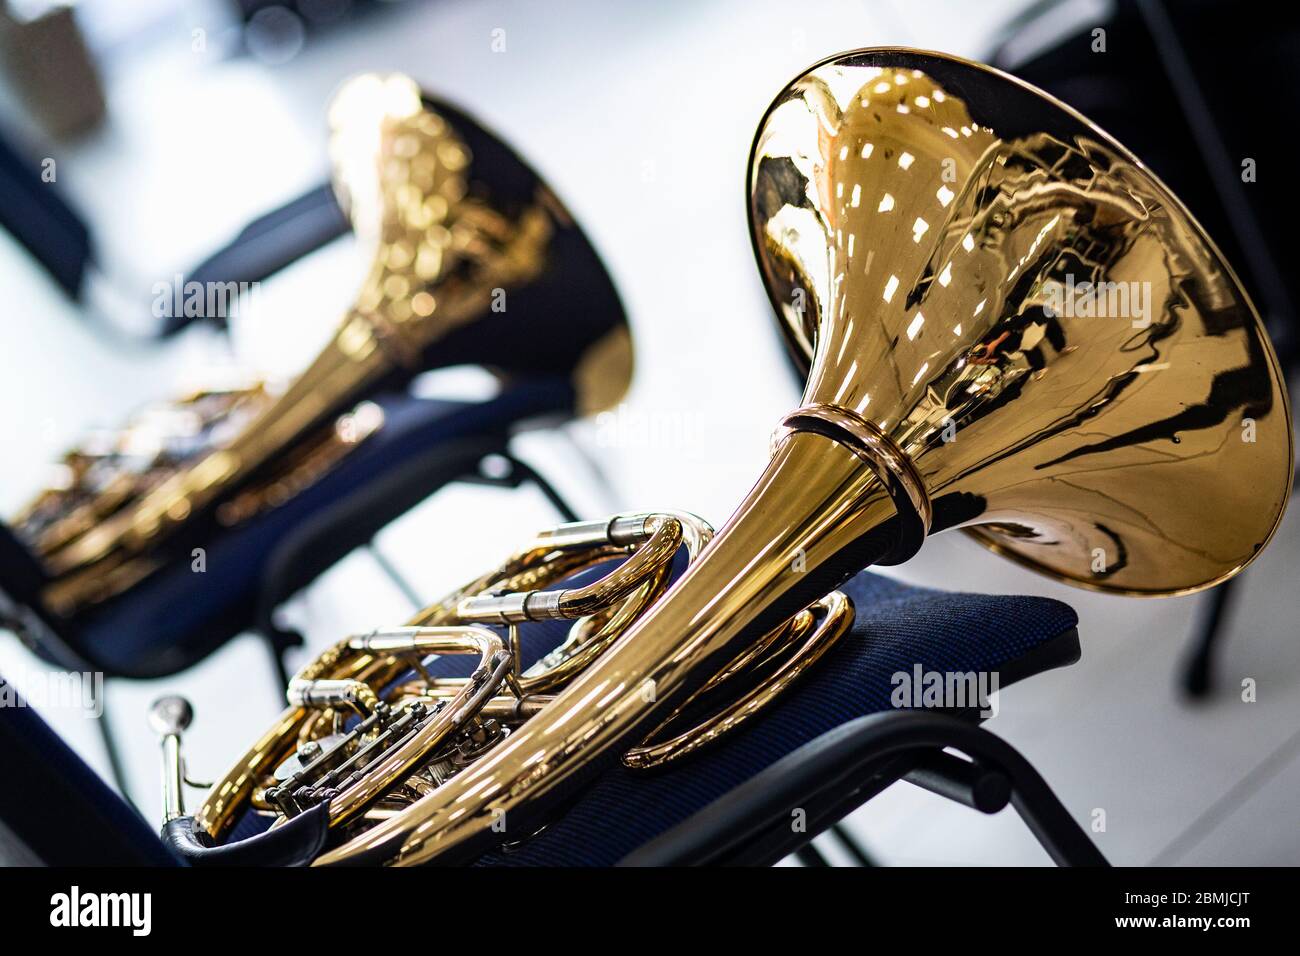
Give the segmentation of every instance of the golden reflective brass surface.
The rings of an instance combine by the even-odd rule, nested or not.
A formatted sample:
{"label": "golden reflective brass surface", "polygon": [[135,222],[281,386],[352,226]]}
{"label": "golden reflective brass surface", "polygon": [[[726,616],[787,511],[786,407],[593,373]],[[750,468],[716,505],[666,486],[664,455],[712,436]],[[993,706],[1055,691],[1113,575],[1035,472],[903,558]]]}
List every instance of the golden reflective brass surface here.
{"label": "golden reflective brass surface", "polygon": [[666,593],[652,604],[603,653],[489,755],[417,800],[401,818],[380,821],[345,847],[322,855],[316,863],[329,866],[361,857],[405,865],[470,859],[504,837],[492,827],[505,813],[510,834],[524,834],[546,822],[564,783],[581,779],[601,753],[621,752],[667,719],[729,664],[746,653],[754,636],[781,624],[786,615],[819,599],[828,588],[818,570],[848,554],[844,578],[888,548],[896,511],[885,485],[851,450],[821,435],[798,432],[782,439],[767,471],[733,517]]}
{"label": "golden reflective brass surface", "polygon": [[[65,487],[47,490],[15,521],[15,531],[38,553],[53,578],[44,598],[55,611],[65,615],[123,591],[168,560],[188,560],[187,551],[173,547],[178,533],[210,517],[227,527],[284,501],[320,475],[365,434],[351,428],[357,401],[384,382],[422,370],[428,350],[479,321],[510,322],[506,297],[546,279],[549,291],[544,323],[520,310],[520,340],[539,339],[526,351],[514,340],[470,348],[463,333],[452,361],[489,363],[504,376],[518,368],[554,374],[564,362],[563,351],[582,346],[597,321],[576,330],[556,290],[570,280],[589,283],[600,266],[558,201],[506,148],[480,129],[472,134],[491,147],[493,170],[482,172],[468,143],[470,121],[462,116],[460,129],[426,101],[413,80],[397,74],[357,76],[339,91],[330,109],[334,185],[370,269],[329,344],[283,391],[240,394],[215,427],[191,428],[187,454],[155,457],[145,473],[123,454],[84,469],[77,451],[65,463],[70,478]],[[580,412],[591,412],[620,399],[631,376],[630,341],[620,313],[600,337],[588,342],[569,370]],[[568,337],[559,348],[542,348],[547,335]],[[546,353],[542,359],[512,351]],[[554,247],[563,232],[563,251]]]}
{"label": "golden reflective brass surface", "polygon": [[[633,769],[650,769],[679,761],[737,728],[742,722],[765,708],[812,666],[851,628],[854,614],[852,603],[845,593],[836,590],[757,640],[729,667],[707,682],[699,693],[671,715],[652,733],[648,741],[629,750],[623,757],[623,765]],[[723,702],[711,715],[698,723],[682,720],[682,712],[688,704],[694,707],[699,700],[709,700],[711,694]],[[761,666],[767,673],[755,681],[752,672]],[[735,678],[749,678],[748,684]]]}
{"label": "golden reflective brass surface", "polygon": [[[357,839],[352,850],[404,864],[470,859],[494,842],[493,825],[505,813],[520,834],[589,774],[598,760],[672,714],[759,633],[872,562],[906,560],[929,530],[979,523],[984,540],[1065,580],[1129,593],[1172,593],[1204,586],[1237,571],[1263,547],[1279,520],[1292,476],[1290,418],[1275,358],[1244,293],[1209,241],[1174,198],[1116,143],[1055,101],[995,71],[946,56],[883,48],[850,53],[815,66],[781,93],[759,127],[749,174],[752,231],[760,267],[794,348],[810,366],[804,404],[781,423],[763,476],[697,561],[616,643],[490,755],[415,802],[400,824],[385,820]],[[1080,284],[1107,282],[1105,318]],[[318,863],[347,859],[329,852]]]}
{"label": "golden reflective brass surface", "polygon": [[[495,745],[517,736],[666,592],[674,557],[683,549],[688,563],[697,560],[714,532],[705,522],[686,513],[657,513],[566,525],[542,534],[500,566],[425,609],[404,627],[378,631],[337,642],[295,676],[288,687],[289,708],[208,794],[194,821],[211,838],[222,839],[250,807],[281,823],[325,801],[334,838],[326,861],[403,862],[400,841],[390,842],[391,852],[370,853],[374,833],[406,835],[423,824],[422,799],[488,761]],[[685,758],[725,736],[771,703],[848,631],[853,619],[852,603],[841,592],[834,592],[770,630],[705,683],[688,719],[676,711],[624,759],[629,768],[646,769]],[[527,669],[521,667],[515,627],[540,620],[573,620],[565,640]],[[471,654],[479,661],[468,678],[431,677],[421,662],[430,654]],[[618,567],[592,582],[570,588],[541,590],[595,565],[618,559]],[[505,625],[505,636],[488,625]],[[346,729],[349,715],[360,722]]]}
{"label": "golden reflective brass surface", "polygon": [[799,76],[773,103],[757,135],[750,167],[751,227],[760,266],[792,351],[810,373],[803,404],[840,410],[872,426],[915,465],[934,509],[933,531],[960,525],[993,549],[1069,583],[1133,594],[1181,593],[1208,586],[1242,569],[1269,540],[1290,494],[1293,456],[1291,422],[1275,356],[1251,303],[1231,269],[1180,202],[1126,150],[1079,115],[1006,74],[941,54],[882,48],[835,57]]}

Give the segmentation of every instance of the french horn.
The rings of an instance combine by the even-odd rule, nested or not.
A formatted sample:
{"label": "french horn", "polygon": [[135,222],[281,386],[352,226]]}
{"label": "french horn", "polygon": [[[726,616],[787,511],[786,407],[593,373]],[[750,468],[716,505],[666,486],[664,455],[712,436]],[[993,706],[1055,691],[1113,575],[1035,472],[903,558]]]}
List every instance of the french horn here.
{"label": "french horn", "polygon": [[141,411],[120,430],[97,434],[64,456],[57,482],[36,496],[13,521],[14,532],[39,556],[50,577],[42,598],[53,612],[67,618],[125,591],[169,561],[181,561],[208,536],[276,507],[308,486],[384,425],[382,411],[364,399],[432,368],[480,364],[507,380],[531,376],[568,377],[578,414],[596,412],[618,402],[631,377],[631,349],[621,305],[594,251],[557,198],[508,146],[453,106],[429,98],[405,75],[363,75],[342,86],[330,107],[332,181],[369,269],[329,342],[306,368],[279,392],[259,381],[223,383]]}
{"label": "french horn", "polygon": [[[544,824],[570,794],[656,729],[752,645],[866,566],[907,561],[931,533],[960,527],[987,547],[1059,581],[1119,594],[1153,596],[1191,593],[1235,575],[1260,553],[1281,520],[1293,477],[1291,417],[1276,358],[1253,305],[1230,267],[1185,207],[1121,145],[1070,108],[1006,74],[950,55],[875,47],[828,58],[798,76],[777,97],[759,123],[746,181],[750,230],[758,265],[792,354],[808,371],[802,403],[778,424],[768,466],[736,511],[678,579],[590,663],[486,753],[317,857],[320,866],[362,860],[400,865],[469,862],[505,838],[495,822],[508,816],[514,837]],[[210,795],[198,819],[217,833],[229,778]],[[563,597],[515,601],[524,616]]]}
{"label": "french horn", "polygon": [[[151,723],[164,739],[164,823],[182,826],[184,840],[197,833],[205,843],[219,846],[249,813],[262,815],[275,828],[315,811],[326,814],[329,843],[347,846],[343,859],[364,863],[364,836],[376,823],[402,818],[421,797],[464,772],[551,704],[559,693],[604,654],[668,589],[677,559],[688,565],[698,558],[714,532],[702,519],[684,512],[661,512],[566,524],[539,534],[504,562],[421,611],[405,625],[348,637],[327,648],[293,677],[287,689],[288,708],[208,793],[193,819],[184,819],[181,735],[193,712],[182,698],[162,697],[151,711]],[[687,757],[729,734],[772,702],[843,636],[853,622],[853,605],[843,592],[831,592],[773,628],[717,671],[685,707],[675,710],[620,759],[629,768],[646,771]],[[473,665],[463,677],[432,676],[424,663],[431,655],[469,655]],[[554,646],[524,638],[520,632],[541,622],[564,622]]]}

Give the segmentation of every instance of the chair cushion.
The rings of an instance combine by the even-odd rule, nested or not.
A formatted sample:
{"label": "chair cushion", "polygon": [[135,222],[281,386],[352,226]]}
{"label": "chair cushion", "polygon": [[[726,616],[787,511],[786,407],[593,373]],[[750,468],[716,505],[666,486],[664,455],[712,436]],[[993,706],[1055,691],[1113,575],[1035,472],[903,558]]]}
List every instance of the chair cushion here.
{"label": "chair cushion", "polygon": [[[485,855],[479,865],[611,865],[808,741],[853,718],[893,709],[894,673],[913,673],[914,667],[942,673],[996,672],[1001,686],[1077,658],[1076,614],[1068,605],[1046,598],[950,593],[914,587],[864,571],[843,587],[856,607],[855,624],[822,661],[766,711],[754,717],[714,747],[658,770],[636,772],[617,766],[605,771],[562,817],[518,847]],[[1054,642],[1060,653],[1044,654]]]}
{"label": "chair cushion", "polygon": [[[321,478],[287,502],[222,533],[206,543],[206,572],[193,573],[188,559],[172,562],[129,590],[73,621],[72,643],[88,660],[110,673],[136,677],[163,676],[188,666],[252,624],[260,590],[276,548],[291,534],[411,461],[442,452],[451,457],[453,450],[479,437],[503,443],[514,423],[540,415],[569,413],[573,401],[571,385],[559,379],[519,383],[487,402],[465,403],[415,398],[405,394],[387,394],[373,399],[384,409],[385,425]],[[382,515],[379,525],[398,516],[399,512]],[[436,486],[420,489],[426,495],[438,490]]]}

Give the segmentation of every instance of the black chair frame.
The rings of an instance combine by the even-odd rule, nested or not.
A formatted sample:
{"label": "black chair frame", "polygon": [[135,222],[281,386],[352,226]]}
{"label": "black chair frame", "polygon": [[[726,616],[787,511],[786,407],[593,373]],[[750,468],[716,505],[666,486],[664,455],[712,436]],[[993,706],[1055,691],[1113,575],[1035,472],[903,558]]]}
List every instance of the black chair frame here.
{"label": "black chair frame", "polygon": [[[1063,866],[1108,866],[1106,859],[1027,759],[1003,740],[969,720],[945,712],[904,710],[866,716],[837,727],[803,746],[623,860],[624,866],[676,866],[691,865],[768,866],[792,854],[806,865],[826,865],[826,859],[811,843],[821,832],[832,831],[859,865],[871,865],[870,859],[839,824],[842,818],[900,779],[984,814],[994,814],[1011,804],[1054,862]],[[949,752],[948,747],[963,752],[964,758]],[[794,824],[796,811],[801,811],[798,827]]]}

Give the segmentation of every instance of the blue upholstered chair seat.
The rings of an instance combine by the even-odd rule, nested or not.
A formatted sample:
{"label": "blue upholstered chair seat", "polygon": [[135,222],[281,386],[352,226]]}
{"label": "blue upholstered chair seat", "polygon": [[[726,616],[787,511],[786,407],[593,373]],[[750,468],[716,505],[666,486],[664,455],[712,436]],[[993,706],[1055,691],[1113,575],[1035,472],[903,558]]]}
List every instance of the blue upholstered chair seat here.
{"label": "blue upholstered chair seat", "polygon": [[[780,701],[718,745],[659,771],[633,772],[616,765],[605,769],[566,812],[535,837],[508,851],[491,852],[478,862],[483,865],[610,865],[808,741],[858,716],[891,710],[892,676],[899,671],[997,672],[1001,687],[1077,657],[1076,615],[1068,606],[1050,599],[952,593],[916,588],[864,571],[843,587],[857,607],[854,626],[811,673],[802,678]],[[18,745],[18,753],[0,755],[15,772],[14,780],[24,780],[21,764],[42,763],[74,793],[96,805],[117,802],[115,796],[28,710],[0,709],[0,740]],[[90,824],[114,827],[151,845],[140,849],[144,859],[156,859],[156,841],[141,822],[120,805],[98,807]],[[523,629],[524,661],[529,664],[561,639],[567,625],[547,622]],[[430,669],[443,676],[464,676],[472,664],[467,657],[449,657],[434,661]],[[249,818],[234,833],[234,839],[255,834],[262,820]],[[20,836],[32,830],[29,821],[4,819]],[[58,798],[32,810],[50,817]],[[10,801],[6,813],[22,812],[22,800]]]}
{"label": "blue upholstered chair seat", "polygon": [[[857,608],[854,626],[817,666],[768,709],[710,749],[658,770],[631,771],[618,764],[606,770],[563,816],[533,838],[507,852],[492,852],[479,861],[481,865],[609,866],[803,744],[853,718],[892,709],[893,674],[915,669],[945,673],[998,672],[1001,686],[1077,657],[1076,615],[1070,607],[1052,599],[952,593],[914,587],[864,571],[843,587]],[[1066,642],[1054,656],[1035,653],[1060,640]]]}
{"label": "blue upholstered chair seat", "polygon": [[[130,590],[74,620],[71,627],[76,648],[97,666],[111,673],[145,677],[167,674],[187,665],[251,624],[259,592],[277,546],[324,513],[340,507],[398,469],[425,456],[447,452],[458,443],[481,438],[504,440],[513,425],[527,418],[570,412],[573,400],[572,387],[564,380],[542,380],[516,384],[487,402],[467,403],[414,398],[405,394],[386,394],[375,399],[385,412],[384,426],[321,478],[287,502],[217,536],[206,544],[206,571],[192,572],[189,560],[181,560],[160,569]],[[401,513],[395,501],[392,514],[371,515],[387,521]],[[369,511],[385,511],[382,498],[369,506]]]}

